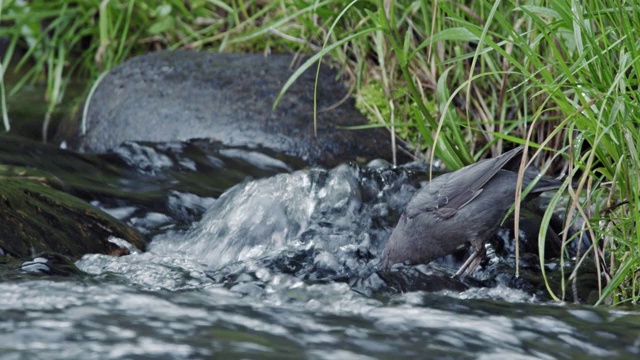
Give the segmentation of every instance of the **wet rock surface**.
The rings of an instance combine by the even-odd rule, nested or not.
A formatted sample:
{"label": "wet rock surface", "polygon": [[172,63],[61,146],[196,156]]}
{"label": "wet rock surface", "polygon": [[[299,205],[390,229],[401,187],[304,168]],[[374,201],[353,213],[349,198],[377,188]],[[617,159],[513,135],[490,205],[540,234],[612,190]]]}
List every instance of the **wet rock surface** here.
{"label": "wet rock surface", "polygon": [[290,55],[229,54],[187,51],[164,51],[136,57],[111,70],[99,85],[88,106],[86,133],[82,133],[80,123],[68,123],[62,126],[57,141],[66,141],[74,148],[86,152],[106,152],[129,140],[161,142],[202,138],[215,140],[229,146],[258,146],[301,159],[306,164],[313,165],[334,166],[346,161],[381,158],[390,160],[392,155],[389,132],[385,129],[345,130],[338,127],[362,125],[368,122],[355,108],[345,86],[337,77],[337,72],[323,66],[320,72],[317,97],[318,103],[317,138],[313,129],[315,66],[307,70],[289,89],[276,108],[272,109],[277,95],[300,62]]}
{"label": "wet rock surface", "polygon": [[56,253],[40,253],[31,260],[23,262],[20,266],[20,270],[26,273],[42,275],[46,275],[69,276],[82,274],[82,271],[77,268],[71,259],[63,255]]}
{"label": "wet rock surface", "polygon": [[[196,196],[193,201],[201,201],[199,197],[217,197],[229,188],[249,177],[260,178],[291,170],[290,166],[295,166],[293,159],[263,149],[235,148],[224,147],[218,142],[195,140],[190,142],[158,143],[124,143],[105,154],[82,154],[23,138],[0,135],[0,177],[17,177],[34,179],[43,182],[55,189],[63,191],[88,201],[96,201],[105,206],[119,206],[124,203],[148,210],[161,211],[167,208],[178,213],[183,220],[193,220],[193,216],[176,198]],[[174,195],[167,199],[167,191]]]}
{"label": "wet rock surface", "polygon": [[3,224],[0,228],[0,244],[3,254],[19,258],[25,258],[43,251],[57,253],[76,259],[87,253],[95,253],[110,254],[120,248],[108,239],[115,236],[126,240],[140,249],[145,249],[146,239],[138,232],[98,209],[77,198],[39,183],[27,180],[5,178],[0,180],[0,214]]}

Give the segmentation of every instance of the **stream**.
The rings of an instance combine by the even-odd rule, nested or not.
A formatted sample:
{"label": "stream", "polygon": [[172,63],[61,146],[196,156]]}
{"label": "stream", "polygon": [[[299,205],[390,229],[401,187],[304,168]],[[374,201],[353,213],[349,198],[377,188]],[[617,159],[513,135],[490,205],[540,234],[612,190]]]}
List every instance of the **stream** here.
{"label": "stream", "polygon": [[[100,160],[122,163],[122,178],[109,180],[127,184],[128,198],[98,194],[85,199],[151,237],[146,253],[131,247],[131,254],[119,257],[88,253],[75,263],[84,273],[66,277],[40,274],[37,267],[23,266],[21,271],[3,271],[0,281],[0,359],[190,359],[194,358],[291,359],[505,358],[512,359],[637,358],[640,354],[640,312],[632,308],[611,308],[550,302],[528,292],[501,284],[434,291],[389,291],[377,271],[380,254],[396,220],[418,184],[411,166],[394,168],[381,161],[358,165],[346,163],[332,169],[293,170],[281,158],[253,149],[215,147],[205,143],[179,143],[157,144],[129,142]],[[444,262],[415,267],[417,272],[451,271]],[[70,152],[60,151],[47,160],[64,163]]]}

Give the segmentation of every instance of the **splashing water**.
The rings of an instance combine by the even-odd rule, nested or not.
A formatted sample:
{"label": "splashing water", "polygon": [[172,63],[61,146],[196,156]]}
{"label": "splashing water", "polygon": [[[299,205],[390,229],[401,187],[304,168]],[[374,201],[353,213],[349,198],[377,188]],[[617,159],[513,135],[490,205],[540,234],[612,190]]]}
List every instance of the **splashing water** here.
{"label": "splashing water", "polygon": [[[364,247],[377,254],[380,246],[388,232],[389,223],[376,224],[373,219],[381,219],[389,215],[388,203],[384,200],[386,188],[370,185],[368,194],[364,194],[360,179],[359,168],[343,165],[330,171],[320,170],[297,171],[291,174],[280,174],[271,178],[245,182],[231,189],[214,202],[197,224],[179,241],[165,237],[154,239],[151,250],[161,247],[166,251],[174,251],[201,262],[213,269],[218,269],[231,263],[278,253],[288,247],[312,246],[323,255],[317,258],[318,263],[332,264],[338,261],[330,254],[339,253],[340,249]],[[362,197],[369,198],[366,203]]]}

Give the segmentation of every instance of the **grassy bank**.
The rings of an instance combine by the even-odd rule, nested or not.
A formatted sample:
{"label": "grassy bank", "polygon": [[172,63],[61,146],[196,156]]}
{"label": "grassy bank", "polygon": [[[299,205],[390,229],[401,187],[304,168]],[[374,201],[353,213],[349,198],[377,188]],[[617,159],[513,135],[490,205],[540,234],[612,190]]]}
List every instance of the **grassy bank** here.
{"label": "grassy bank", "polygon": [[[566,226],[580,226],[597,244],[581,251],[575,263],[595,267],[602,274],[601,301],[627,302],[640,300],[640,285],[636,280],[640,258],[639,155],[637,145],[640,139],[637,99],[639,74],[640,8],[635,2],[593,1],[474,1],[261,1],[257,0],[209,1],[53,1],[35,0],[26,5],[17,1],[3,1],[0,35],[11,38],[2,66],[5,72],[20,69],[26,74],[16,87],[2,91],[4,95],[17,91],[25,82],[44,81],[49,85],[46,97],[52,111],[64,93],[65,84],[72,75],[97,79],[100,74],[133,55],[159,49],[191,48],[217,51],[302,52],[335,64],[347,75],[360,108],[377,124],[392,129],[399,139],[406,141],[409,151],[427,159],[440,158],[451,170],[475,161],[481,156],[500,154],[505,143],[529,143],[529,156],[538,149],[546,150],[534,162],[550,175],[568,175],[578,187],[566,189],[570,196]],[[20,61],[9,68],[9,57],[21,48]],[[576,274],[566,273],[567,290]],[[559,197],[549,207],[560,206]]]}

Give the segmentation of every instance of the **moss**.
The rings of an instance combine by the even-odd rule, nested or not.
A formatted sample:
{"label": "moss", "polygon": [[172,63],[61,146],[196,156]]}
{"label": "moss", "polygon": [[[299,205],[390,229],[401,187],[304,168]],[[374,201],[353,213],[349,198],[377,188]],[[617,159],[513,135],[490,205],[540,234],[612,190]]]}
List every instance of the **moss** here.
{"label": "moss", "polygon": [[[391,118],[391,108],[389,102],[389,97],[385,93],[384,86],[378,80],[374,80],[362,87],[356,95],[356,106],[359,111],[365,115],[372,124],[379,124],[383,120],[387,126]],[[402,98],[406,96],[407,92],[406,87],[401,86],[394,89],[391,97],[394,101],[395,106],[396,132],[400,138],[404,139],[413,144],[424,144],[424,142],[419,140],[419,133],[415,125],[416,120],[412,118],[402,118],[403,114],[411,114],[414,116],[421,116],[415,104]],[[437,112],[436,102],[430,102],[425,103],[426,107],[434,117]]]}
{"label": "moss", "polygon": [[87,253],[102,253],[109,254],[119,248],[107,240],[112,235],[126,240],[142,250],[147,242],[140,233],[107,214],[77,198],[39,183],[30,180],[3,178],[0,182],[0,216],[3,220],[3,225],[0,229],[0,246],[5,254],[20,258],[43,252],[53,252],[65,255],[75,259]]}
{"label": "moss", "polygon": [[375,110],[377,108],[382,118],[386,120],[390,119],[390,115],[391,113],[389,101],[385,94],[384,89],[381,83],[377,81],[372,81],[362,89],[361,88],[356,100],[356,106],[359,111],[366,115],[371,123],[379,123],[379,117]]}

